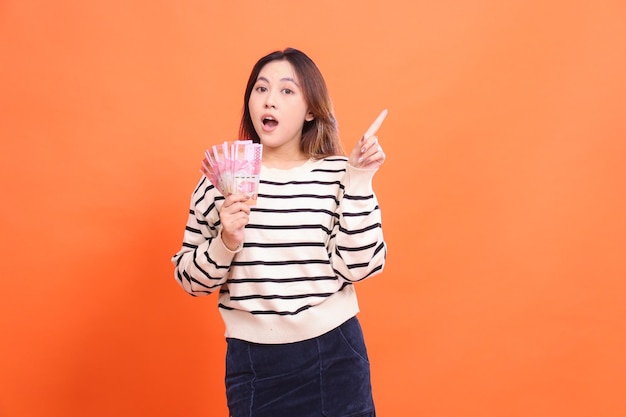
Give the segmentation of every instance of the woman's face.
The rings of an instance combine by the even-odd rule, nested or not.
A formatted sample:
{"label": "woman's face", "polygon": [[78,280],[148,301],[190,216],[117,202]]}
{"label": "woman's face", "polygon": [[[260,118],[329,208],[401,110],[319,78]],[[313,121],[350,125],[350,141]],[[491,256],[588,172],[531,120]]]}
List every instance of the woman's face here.
{"label": "woman's face", "polygon": [[248,106],[253,125],[264,147],[264,153],[278,153],[286,157],[301,157],[300,143],[303,125],[305,121],[313,120],[313,116],[309,113],[306,101],[292,65],[286,60],[276,60],[266,64],[261,70],[248,100]]}

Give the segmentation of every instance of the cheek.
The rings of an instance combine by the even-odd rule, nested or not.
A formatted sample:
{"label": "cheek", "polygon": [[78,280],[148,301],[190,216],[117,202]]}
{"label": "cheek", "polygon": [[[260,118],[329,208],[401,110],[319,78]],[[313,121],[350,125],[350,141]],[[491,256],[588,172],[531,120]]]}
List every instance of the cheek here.
{"label": "cheek", "polygon": [[253,121],[253,122],[257,120],[260,115],[260,113],[258,109],[258,106],[256,106],[256,102],[253,98],[248,101],[248,110]]}
{"label": "cheek", "polygon": [[259,108],[263,106],[264,102],[264,100],[262,96],[257,92],[252,90],[251,94],[248,99],[248,106],[251,110],[255,108]]}

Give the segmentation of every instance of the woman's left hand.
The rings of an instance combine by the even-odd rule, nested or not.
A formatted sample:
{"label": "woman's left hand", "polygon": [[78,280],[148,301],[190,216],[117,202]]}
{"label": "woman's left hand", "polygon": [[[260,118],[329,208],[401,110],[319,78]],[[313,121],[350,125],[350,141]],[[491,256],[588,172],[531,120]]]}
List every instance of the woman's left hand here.
{"label": "woman's left hand", "polygon": [[378,141],[378,137],[375,135],[389,112],[385,108],[357,143],[350,154],[348,163],[353,167],[365,169],[376,169],[380,167],[384,161],[386,156],[381,146]]}

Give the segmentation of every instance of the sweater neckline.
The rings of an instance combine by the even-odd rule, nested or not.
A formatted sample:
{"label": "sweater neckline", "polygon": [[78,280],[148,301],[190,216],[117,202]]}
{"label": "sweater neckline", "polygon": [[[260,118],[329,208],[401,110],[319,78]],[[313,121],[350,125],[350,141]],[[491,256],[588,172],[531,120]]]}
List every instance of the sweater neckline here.
{"label": "sweater neckline", "polygon": [[261,177],[281,178],[288,177],[294,177],[299,175],[303,173],[310,172],[316,165],[320,164],[324,160],[320,159],[320,160],[309,159],[302,164],[291,168],[283,169],[279,168],[269,167],[262,165],[261,170]]}

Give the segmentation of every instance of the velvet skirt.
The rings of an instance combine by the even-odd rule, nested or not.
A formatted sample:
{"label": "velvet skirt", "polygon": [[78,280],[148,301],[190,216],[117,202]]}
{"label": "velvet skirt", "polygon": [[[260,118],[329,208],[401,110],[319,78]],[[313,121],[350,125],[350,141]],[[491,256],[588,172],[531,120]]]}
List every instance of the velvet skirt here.
{"label": "velvet skirt", "polygon": [[372,395],[369,361],[361,327],[357,318],[353,317],[335,329],[316,338],[290,344],[258,344],[236,339],[227,338],[226,373],[225,382],[230,417],[375,417],[375,410]]}

